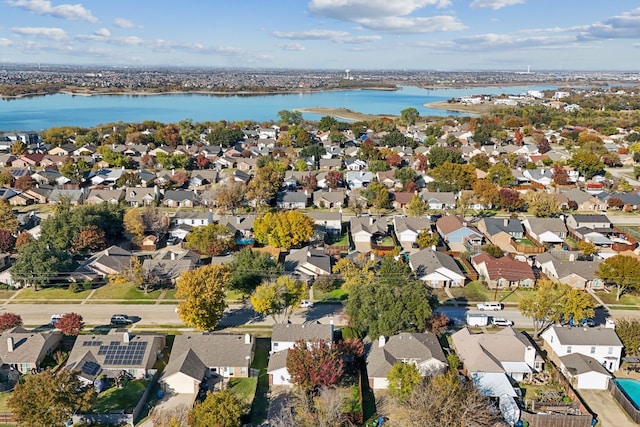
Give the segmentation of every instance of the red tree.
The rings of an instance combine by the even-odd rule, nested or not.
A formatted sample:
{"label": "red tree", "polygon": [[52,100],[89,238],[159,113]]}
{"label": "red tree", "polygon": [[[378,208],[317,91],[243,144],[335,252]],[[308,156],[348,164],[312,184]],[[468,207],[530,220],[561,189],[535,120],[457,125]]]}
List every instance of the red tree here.
{"label": "red tree", "polygon": [[519,129],[515,129],[514,132],[514,144],[518,146],[522,146],[523,144],[523,140],[524,136],[522,131]]}
{"label": "red tree", "polygon": [[73,240],[71,250],[77,253],[92,250],[92,251],[104,249],[106,245],[105,232],[94,225],[90,225],[90,226],[83,228]]}
{"label": "red tree", "polygon": [[16,239],[10,231],[5,229],[0,229],[0,252],[4,253],[8,253],[13,251],[14,247],[15,247]]}
{"label": "red tree", "polygon": [[430,331],[439,336],[446,330],[449,323],[449,318],[443,313],[435,313],[427,320],[427,324]]}
{"label": "red tree", "polygon": [[30,233],[26,232],[21,232],[16,239],[15,245],[15,249],[17,249],[24,245],[24,244],[28,243],[34,239],[32,235]]}
{"label": "red tree", "polygon": [[23,323],[21,316],[14,313],[6,312],[1,314],[0,315],[0,331],[3,332],[18,326],[21,326]]}
{"label": "red tree", "polygon": [[413,181],[409,181],[405,186],[405,191],[408,192],[415,192],[419,190],[419,187],[417,183]]}
{"label": "red tree", "polygon": [[341,341],[337,343],[337,350],[339,354],[355,358],[359,358],[363,356],[365,351],[364,344],[360,339],[356,338],[349,338]]}
{"label": "red tree", "polygon": [[66,335],[71,336],[77,336],[84,327],[83,317],[76,313],[66,313],[59,319],[55,322],[54,326],[61,331]]}
{"label": "red tree", "polygon": [[395,153],[394,153],[387,155],[386,160],[387,164],[392,167],[396,167],[402,163],[402,158],[399,154]]}
{"label": "red tree", "polygon": [[516,190],[512,190],[508,188],[502,188],[500,191],[500,204],[502,208],[510,212],[518,211],[523,205],[523,201],[520,196],[520,195]]}
{"label": "red tree", "polygon": [[541,138],[537,145],[537,146],[539,153],[544,154],[551,150],[551,148],[549,142],[546,138]]}
{"label": "red tree", "polygon": [[207,168],[210,162],[201,152],[196,158],[196,166],[200,169],[202,169]]}
{"label": "red tree", "polygon": [[428,168],[428,158],[423,154],[417,154],[414,159],[415,159],[414,164],[414,168],[419,171],[426,171]]}
{"label": "red tree", "polygon": [[180,171],[178,171],[171,176],[171,181],[175,183],[178,187],[182,187],[185,183],[189,181],[189,177],[186,172]]}
{"label": "red tree", "polygon": [[613,208],[622,209],[625,205],[622,199],[621,199],[617,197],[610,197],[607,201],[607,206]]}
{"label": "red tree", "polygon": [[331,348],[324,340],[318,340],[307,343],[303,340],[297,340],[293,348],[288,350],[286,365],[291,377],[291,382],[299,386],[304,390],[308,392],[313,392],[324,386],[331,386],[337,383],[341,376],[343,371],[343,362],[336,350]]}
{"label": "red tree", "polygon": [[338,187],[340,184],[342,180],[342,175],[340,172],[336,171],[328,171],[326,175],[326,179],[328,187],[333,189]]}
{"label": "red tree", "polygon": [[14,187],[22,191],[26,191],[34,187],[35,183],[32,177],[28,175],[24,175],[15,180]]}
{"label": "red tree", "polygon": [[565,185],[569,184],[569,177],[567,172],[563,167],[559,165],[555,165],[553,169],[553,179],[555,184],[558,185]]}

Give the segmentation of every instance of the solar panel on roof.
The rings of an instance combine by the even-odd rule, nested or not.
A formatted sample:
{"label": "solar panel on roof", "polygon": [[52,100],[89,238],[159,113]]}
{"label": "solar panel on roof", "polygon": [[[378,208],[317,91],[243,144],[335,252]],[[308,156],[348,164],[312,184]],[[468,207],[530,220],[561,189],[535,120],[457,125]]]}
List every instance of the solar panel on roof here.
{"label": "solar panel on roof", "polygon": [[99,371],[100,367],[97,363],[89,361],[86,361],[83,365],[81,369],[82,373],[92,376],[96,375]]}

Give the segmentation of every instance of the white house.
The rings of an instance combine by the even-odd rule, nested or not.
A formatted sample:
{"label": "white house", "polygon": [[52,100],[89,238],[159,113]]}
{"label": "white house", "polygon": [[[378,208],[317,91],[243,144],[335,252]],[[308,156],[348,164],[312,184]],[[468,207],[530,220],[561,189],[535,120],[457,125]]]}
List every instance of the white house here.
{"label": "white house", "polygon": [[424,249],[409,256],[409,264],[418,279],[423,280],[427,286],[434,288],[457,287],[464,286],[465,280],[465,276],[458,266],[453,258],[443,252],[439,252],[431,249]]}
{"label": "white house", "polygon": [[431,226],[428,217],[413,217],[395,216],[393,220],[394,228],[397,238],[400,242],[401,245],[411,247],[411,245],[417,241],[418,234],[425,230],[429,230]]}
{"label": "white house", "polygon": [[619,369],[623,345],[616,333],[614,328],[594,328],[572,327],[555,325],[550,327],[541,334],[546,349],[550,350],[551,358],[559,365],[562,357],[571,354],[576,353],[591,357],[596,360],[610,372],[613,372]]}
{"label": "white house", "polygon": [[574,387],[578,389],[588,389],[607,390],[609,381],[612,376],[597,360],[592,357],[577,353],[573,353],[560,357],[560,368],[563,373],[571,382]]}

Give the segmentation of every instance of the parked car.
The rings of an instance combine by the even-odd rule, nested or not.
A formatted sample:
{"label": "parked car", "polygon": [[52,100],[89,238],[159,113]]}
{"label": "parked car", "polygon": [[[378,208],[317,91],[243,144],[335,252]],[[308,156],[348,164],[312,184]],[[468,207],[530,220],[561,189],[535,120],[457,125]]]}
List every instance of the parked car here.
{"label": "parked car", "polygon": [[111,324],[114,325],[125,325],[132,324],[133,320],[127,315],[123,314],[116,314],[111,317]]}
{"label": "parked car", "polygon": [[491,322],[494,326],[504,327],[513,326],[514,322],[510,320],[503,318],[493,318]]}
{"label": "parked car", "polygon": [[313,301],[307,300],[302,300],[301,303],[301,307],[304,308],[310,308],[314,306],[314,305]]}
{"label": "parked car", "polygon": [[170,236],[167,240],[167,244],[170,245],[174,245],[180,242],[180,239],[176,236]]}
{"label": "parked car", "polygon": [[503,309],[503,305],[501,303],[497,302],[483,302],[477,304],[477,308],[482,311],[487,310],[499,311]]}
{"label": "parked car", "polygon": [[56,322],[64,316],[63,314],[52,314],[50,318],[50,325],[55,325]]}

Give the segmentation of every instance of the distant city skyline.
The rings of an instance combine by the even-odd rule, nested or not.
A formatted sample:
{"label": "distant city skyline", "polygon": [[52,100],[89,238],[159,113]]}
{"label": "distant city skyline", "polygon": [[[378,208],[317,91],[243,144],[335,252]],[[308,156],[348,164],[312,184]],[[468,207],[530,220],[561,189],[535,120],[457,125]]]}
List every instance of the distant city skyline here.
{"label": "distant city skyline", "polygon": [[617,0],[612,2],[575,0],[283,0],[272,1],[258,0],[227,1],[163,0],[85,0],[80,3],[44,0],[0,0],[0,63],[138,66],[181,66],[235,68],[349,69],[466,70],[544,70],[625,71],[640,72],[637,59],[640,55],[640,8],[637,1]]}

